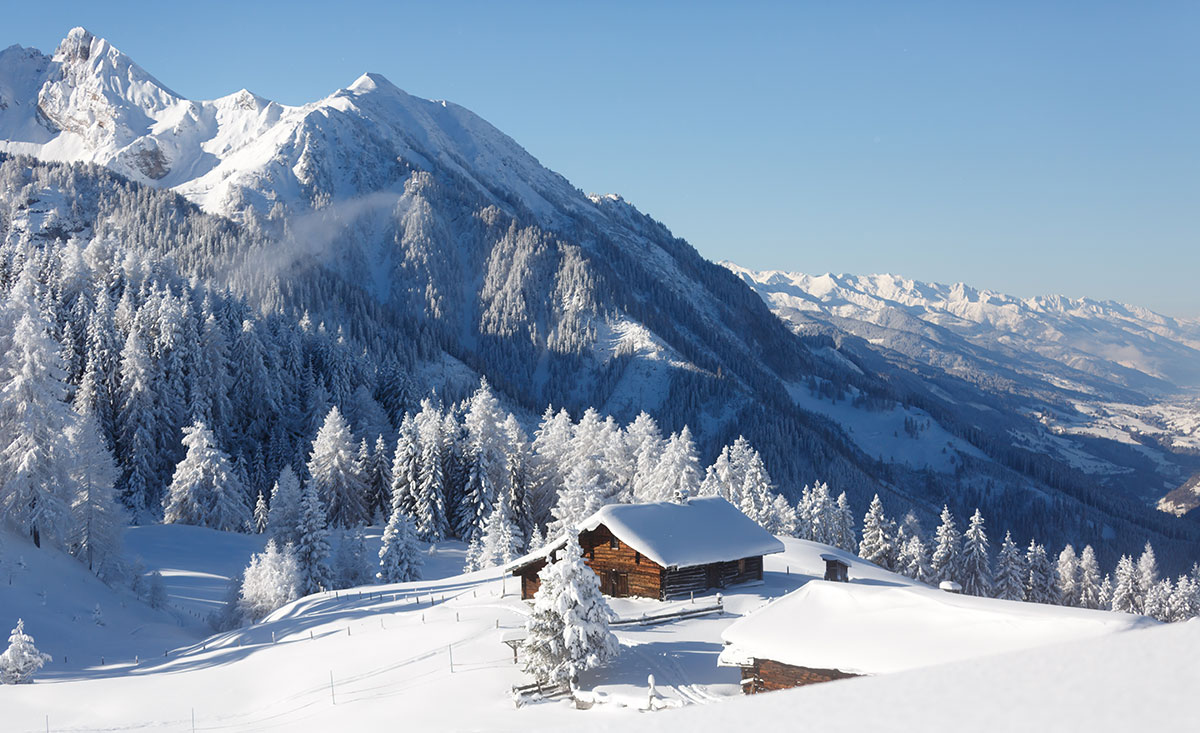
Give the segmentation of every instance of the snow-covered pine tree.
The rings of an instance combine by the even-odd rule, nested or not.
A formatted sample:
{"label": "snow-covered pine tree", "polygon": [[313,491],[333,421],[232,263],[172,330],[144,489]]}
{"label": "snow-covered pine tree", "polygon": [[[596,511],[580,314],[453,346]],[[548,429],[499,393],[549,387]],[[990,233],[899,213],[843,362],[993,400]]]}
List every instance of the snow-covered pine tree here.
{"label": "snow-covered pine tree", "polygon": [[[509,414],[503,425],[508,441],[508,453],[506,459],[509,492],[508,501],[511,518],[519,534],[513,535],[519,555],[524,551],[533,529],[533,521],[529,495],[529,485],[530,445],[519,423],[513,414]],[[609,464],[625,462],[619,456],[624,445],[618,432],[610,442],[610,446],[616,446],[613,450],[606,454]]]}
{"label": "snow-covered pine tree", "polygon": [[945,504],[940,517],[941,522],[935,534],[935,545],[931,559],[931,566],[938,582],[951,581],[959,582],[961,566],[961,535],[957,527],[953,515]]}
{"label": "snow-covered pine tree", "polygon": [[349,426],[335,405],[329,412],[313,443],[312,450],[307,466],[310,485],[315,485],[327,507],[330,526],[346,528],[360,526],[366,522],[366,487],[357,464],[357,453]]}
{"label": "snow-covered pine tree", "polygon": [[70,475],[75,487],[74,500],[71,508],[72,526],[68,543],[71,552],[100,577],[110,582],[123,575],[122,538],[126,518],[116,499],[114,485],[117,478],[117,467],[103,441],[99,424],[91,407],[81,402],[77,407],[83,411],[70,429],[68,441],[72,449],[72,463]]}
{"label": "snow-covered pine tree", "polygon": [[70,503],[73,489],[70,474],[68,430],[76,418],[65,401],[66,391],[59,346],[50,336],[48,323],[36,302],[31,267],[27,266],[9,294],[0,317],[5,325],[12,328],[11,341],[0,358],[0,511],[40,547],[44,536],[51,546],[64,546],[70,527]]}
{"label": "snow-covered pine tree", "polygon": [[392,512],[384,532],[382,544],[379,554],[379,569],[376,575],[379,583],[395,583],[410,582],[421,578],[420,570],[422,559],[416,543],[415,531],[410,517],[402,512],[394,502]]}
{"label": "snow-covered pine tree", "polygon": [[36,648],[33,637],[25,633],[23,619],[18,619],[16,627],[12,630],[7,649],[0,656],[0,684],[22,684],[31,682],[33,675],[52,659],[49,655],[42,653]]}
{"label": "snow-covered pine tree", "polygon": [[1096,559],[1094,551],[1091,545],[1086,545],[1080,554],[1078,582],[1078,605],[1083,608],[1100,609],[1104,607],[1102,599],[1102,583],[1099,565]]}
{"label": "snow-covered pine tree", "polygon": [[301,593],[309,594],[330,588],[332,584],[329,560],[331,552],[326,521],[326,510],[315,485],[310,481],[302,488],[295,552],[301,575]]}
{"label": "snow-covered pine tree", "polygon": [[461,539],[469,542],[479,536],[483,524],[493,510],[497,492],[509,490],[506,460],[508,439],[502,425],[503,417],[498,401],[493,394],[486,378],[482,378],[479,387],[470,399],[464,419],[466,435],[467,484],[455,514],[456,528]]}
{"label": "snow-covered pine tree", "polygon": [[835,545],[840,531],[837,525],[837,508],[829,492],[828,485],[823,482],[816,482],[812,488],[807,509],[807,526],[809,538],[813,541],[830,545]]}
{"label": "snow-covered pine tree", "polygon": [[402,511],[410,516],[416,516],[416,493],[419,485],[420,465],[420,457],[419,434],[417,425],[411,414],[406,414],[403,419],[399,431],[391,469],[392,479],[390,494],[389,509],[398,501]]}
{"label": "snow-covered pine tree", "polygon": [[149,574],[147,582],[147,603],[151,608],[158,609],[165,609],[168,603],[168,598],[165,586],[165,581],[160,571],[154,570]]}
{"label": "snow-covered pine tree", "polygon": [[[634,457],[634,471],[631,480],[632,502],[641,503],[657,500],[659,494],[655,481],[655,473],[665,446],[659,427],[654,419],[643,410],[629,425],[626,430],[625,438]],[[562,471],[569,470],[564,462]],[[737,491],[742,490],[739,484]]]}
{"label": "snow-covered pine tree", "polygon": [[416,460],[417,470],[412,510],[417,536],[426,541],[433,542],[440,541],[448,535],[450,529],[446,509],[446,503],[443,448],[445,439],[443,432],[444,419],[429,400],[423,400],[421,412],[415,418],[416,442],[419,447],[419,455]]}
{"label": "snow-covered pine tree", "polygon": [[932,570],[929,564],[927,547],[919,536],[911,535],[907,540],[901,550],[898,560],[898,571],[911,578],[919,581],[928,583],[932,581]]}
{"label": "snow-covered pine tree", "polygon": [[523,542],[520,536],[521,530],[512,514],[507,495],[501,494],[492,513],[486,521],[473,555],[469,560],[468,570],[477,570],[506,564],[521,555]]}
{"label": "snow-covered pine tree", "polygon": [[601,497],[607,495],[606,479],[600,458],[593,454],[578,462],[568,472],[559,498],[552,511],[552,520],[548,526],[546,534],[550,537],[556,537],[560,534],[568,532],[577,524],[601,508]]}
{"label": "snow-covered pine tree", "polygon": [[126,507],[137,517],[148,512],[155,500],[159,478],[156,466],[157,441],[156,437],[159,424],[154,369],[150,357],[136,331],[131,331],[126,339],[120,362],[120,408],[117,415],[118,437],[117,452],[125,469],[121,484],[124,488],[122,498]]}
{"label": "snow-covered pine tree", "polygon": [[1150,590],[1156,586],[1159,580],[1157,562],[1153,548],[1150,543],[1146,541],[1142,555],[1137,559],[1135,577],[1135,591],[1139,612],[1144,612],[1145,602]]}
{"label": "snow-covered pine tree", "polygon": [[239,599],[239,608],[243,616],[252,622],[257,622],[273,611],[301,596],[301,578],[300,569],[292,545],[285,545],[281,550],[272,538],[267,544],[263,553],[254,554],[244,572]]}
{"label": "snow-covered pine tree", "polygon": [[393,456],[389,452],[387,443],[381,433],[376,439],[368,472],[369,487],[368,514],[374,524],[377,520],[381,523],[385,522],[390,510],[390,503],[392,479],[391,465]]}
{"label": "snow-covered pine tree", "polygon": [[253,523],[254,533],[261,534],[266,531],[269,521],[269,508],[264,493],[260,490],[257,495],[255,506],[253,512]]}
{"label": "snow-covered pine tree", "polygon": [[836,533],[837,539],[835,546],[852,553],[856,548],[856,537],[854,517],[845,492],[839,494],[836,507]]}
{"label": "snow-covered pine tree", "polygon": [[1186,621],[1200,615],[1200,589],[1194,579],[1188,575],[1181,575],[1177,580],[1167,604],[1167,620],[1174,622]]}
{"label": "snow-covered pine tree", "polygon": [[672,435],[662,453],[658,466],[653,475],[654,501],[669,501],[680,503],[699,492],[701,477],[699,462],[690,429],[685,425],[679,433]]}
{"label": "snow-covered pine tree", "polygon": [[269,507],[267,532],[279,545],[295,544],[298,540],[297,528],[300,522],[300,507],[301,493],[299,480],[290,464],[283,467],[273,488]]}
{"label": "snow-covered pine tree", "polygon": [[884,513],[880,498],[877,493],[873,498],[863,521],[862,539],[859,546],[858,555],[864,559],[886,568],[892,551],[893,538],[888,535],[887,530],[888,521]]}
{"label": "snow-covered pine tree", "polygon": [[211,431],[203,423],[196,423],[184,430],[183,444],[188,452],[176,468],[172,481],[164,498],[164,523],[188,524],[226,531],[243,531],[250,518],[250,510],[246,503],[246,492],[233,470],[228,457],[215,445]]}
{"label": "snow-covered pine tree", "polygon": [[[572,422],[568,413],[561,409],[556,413],[548,406],[534,435],[530,472],[530,496],[531,512],[535,525],[544,526],[551,520],[551,510],[557,500],[564,480],[565,456],[570,444]],[[645,413],[641,413],[631,426],[636,425]],[[626,440],[633,440],[627,431]],[[636,450],[636,446],[631,445],[630,450]],[[647,420],[653,421],[646,415]]]}
{"label": "snow-covered pine tree", "polygon": [[965,594],[986,597],[991,596],[992,586],[992,576],[989,553],[990,547],[986,534],[984,519],[977,507],[971,518],[965,537],[962,560],[961,581],[962,589]]}
{"label": "snow-covered pine tree", "polygon": [[1174,590],[1170,579],[1161,579],[1152,586],[1146,595],[1142,612],[1145,615],[1165,623],[1170,620],[1170,600]]}
{"label": "snow-covered pine tree", "polygon": [[997,557],[995,580],[993,591],[994,597],[1005,600],[1021,601],[1025,599],[1025,588],[1028,569],[1020,550],[1013,541],[1010,532],[1006,532],[1005,537]]}
{"label": "snow-covered pine tree", "polygon": [[539,573],[540,586],[533,600],[533,607],[526,626],[527,635],[522,645],[526,671],[544,684],[566,684],[575,687],[580,672],[601,666],[616,656],[619,650],[619,643],[609,628],[609,623],[615,616],[600,592],[598,577],[583,560],[580,547],[573,535],[569,535],[556,561],[548,563]]}
{"label": "snow-covered pine tree", "polygon": [[773,502],[774,485],[760,456],[755,451],[748,460],[743,485],[741,492],[742,502],[739,508],[747,517],[765,527],[775,524],[771,516],[774,511]]}
{"label": "snow-covered pine tree", "polygon": [[1132,559],[1127,555],[1122,555],[1116,566],[1114,580],[1112,586],[1110,607],[1113,611],[1134,614],[1140,612],[1137,595],[1137,569]]}
{"label": "snow-covered pine tree", "polygon": [[1029,602],[1048,604],[1055,604],[1057,600],[1057,592],[1054,580],[1054,568],[1043,546],[1031,540],[1030,544],[1026,551],[1025,560],[1027,568],[1027,576],[1025,588],[1025,600]]}
{"label": "snow-covered pine tree", "polygon": [[1060,553],[1056,565],[1055,577],[1059,604],[1066,606],[1074,606],[1079,605],[1079,562],[1072,544],[1067,544]]}

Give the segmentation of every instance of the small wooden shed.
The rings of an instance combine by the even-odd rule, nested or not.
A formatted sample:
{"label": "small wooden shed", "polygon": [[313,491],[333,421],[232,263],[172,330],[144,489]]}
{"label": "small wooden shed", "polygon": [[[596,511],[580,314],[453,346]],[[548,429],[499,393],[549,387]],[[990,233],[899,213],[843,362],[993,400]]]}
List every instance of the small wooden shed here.
{"label": "small wooden shed", "polygon": [[[665,599],[763,578],[763,555],[784,551],[782,542],[753,522],[722,497],[693,498],[681,503],[617,504],[606,506],[576,526],[585,562],[598,574],[602,593],[615,597],[635,596]],[[521,578],[522,598],[531,599],[539,586],[538,573],[549,561],[553,561],[566,538],[562,538],[510,564],[505,570]]]}

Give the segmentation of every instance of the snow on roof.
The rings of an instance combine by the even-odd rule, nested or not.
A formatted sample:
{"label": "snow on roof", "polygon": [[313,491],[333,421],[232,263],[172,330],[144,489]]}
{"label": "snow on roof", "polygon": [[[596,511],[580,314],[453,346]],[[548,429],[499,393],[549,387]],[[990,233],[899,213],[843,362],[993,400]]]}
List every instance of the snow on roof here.
{"label": "snow on roof", "polygon": [[755,658],[818,669],[834,669],[853,674],[882,674],[1099,636],[1158,624],[1149,618],[1126,614],[965,596],[917,586],[850,584],[816,580],[731,624],[721,635],[726,645],[720,656],[720,664],[739,667]]}
{"label": "snow on roof", "polygon": [[502,572],[509,573],[518,570],[536,562],[544,560],[554,551],[562,547],[565,543],[568,536],[566,533],[553,540],[546,542],[542,547],[512,561],[502,567]]}
{"label": "snow on roof", "polygon": [[685,503],[612,504],[604,507],[577,525],[578,531],[593,530],[603,524],[618,538],[654,562],[664,567],[688,567],[783,552],[784,544],[721,497],[689,498]]}

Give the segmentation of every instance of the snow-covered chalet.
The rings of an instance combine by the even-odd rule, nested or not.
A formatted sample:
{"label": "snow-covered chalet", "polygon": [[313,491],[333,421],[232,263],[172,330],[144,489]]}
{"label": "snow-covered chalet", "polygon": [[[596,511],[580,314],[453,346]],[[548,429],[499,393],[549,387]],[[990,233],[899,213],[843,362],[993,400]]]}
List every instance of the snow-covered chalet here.
{"label": "snow-covered chalet", "polygon": [[1089,638],[1157,624],[1154,620],[1136,615],[976,597],[944,592],[922,585],[813,581],[733,623],[721,634],[725,645],[719,657],[719,665],[741,667],[743,693],[752,694],[856,676],[883,674]]}
{"label": "snow-covered chalet", "polygon": [[[784,551],[784,544],[721,497],[690,498],[682,503],[615,504],[606,506],[575,526],[586,563],[598,574],[602,593],[615,597],[635,596],[666,599],[763,578],[763,556]],[[521,578],[522,598],[531,599],[539,586],[538,572],[554,557],[566,540],[566,535],[508,565],[505,570]]]}

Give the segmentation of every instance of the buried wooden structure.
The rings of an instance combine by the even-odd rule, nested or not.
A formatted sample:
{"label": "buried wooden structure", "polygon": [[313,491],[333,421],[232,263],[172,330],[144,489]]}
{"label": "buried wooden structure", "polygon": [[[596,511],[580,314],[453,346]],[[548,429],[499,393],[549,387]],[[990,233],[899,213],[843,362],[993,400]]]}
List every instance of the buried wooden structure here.
{"label": "buried wooden structure", "polygon": [[[672,503],[608,505],[578,525],[576,529],[585,562],[597,573],[602,593],[614,597],[638,596],[666,600],[763,578],[763,555],[783,551],[783,544],[722,498],[710,497]],[[531,599],[540,585],[538,574],[548,562],[556,561],[565,537],[505,567],[506,571],[521,578],[522,599]]]}

